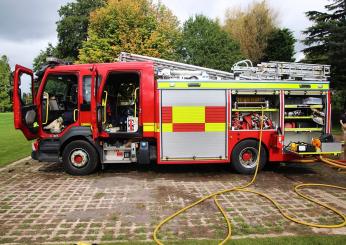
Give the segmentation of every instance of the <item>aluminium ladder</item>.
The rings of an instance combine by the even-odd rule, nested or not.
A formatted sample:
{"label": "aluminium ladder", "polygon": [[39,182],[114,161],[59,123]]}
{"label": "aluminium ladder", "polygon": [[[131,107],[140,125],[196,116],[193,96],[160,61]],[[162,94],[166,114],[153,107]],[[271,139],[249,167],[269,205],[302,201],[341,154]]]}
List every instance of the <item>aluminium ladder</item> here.
{"label": "aluminium ladder", "polygon": [[257,80],[261,79],[268,80],[304,80],[308,81],[315,80],[326,81],[330,76],[330,65],[312,64],[289,62],[279,62],[277,61],[263,62],[254,67],[253,66],[251,60],[244,60],[240,61],[233,65],[232,70],[237,78],[238,75],[242,79],[251,79]]}
{"label": "aluminium ladder", "polygon": [[150,61],[154,63],[155,71],[156,75],[160,78],[167,79],[203,79],[210,80],[208,79],[223,80],[229,80],[234,79],[233,73],[202,67],[183,63],[166,60],[147,56],[129,53],[121,52],[119,56],[118,61],[124,62],[139,61]]}
{"label": "aluminium ladder", "polygon": [[137,61],[142,62],[149,61],[154,63],[155,73],[160,79],[172,79],[223,80],[285,80],[326,81],[330,76],[330,65],[311,64],[288,62],[279,62],[275,61],[267,62],[263,62],[254,67],[250,60],[243,60],[234,64],[232,68],[232,72],[227,72],[193,65],[157,58],[141,55],[124,52],[121,52],[118,58],[118,61],[123,62],[130,62]]}

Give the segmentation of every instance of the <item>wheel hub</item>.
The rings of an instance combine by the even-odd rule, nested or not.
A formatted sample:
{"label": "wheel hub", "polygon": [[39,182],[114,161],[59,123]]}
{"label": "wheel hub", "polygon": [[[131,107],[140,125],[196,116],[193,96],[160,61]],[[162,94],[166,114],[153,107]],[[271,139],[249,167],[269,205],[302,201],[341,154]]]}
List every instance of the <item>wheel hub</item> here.
{"label": "wheel hub", "polygon": [[82,156],[78,155],[77,154],[74,158],[74,161],[79,164],[82,163],[83,159]]}
{"label": "wheel hub", "polygon": [[80,168],[85,166],[89,160],[88,155],[84,150],[78,149],[80,150],[76,150],[71,153],[70,160],[73,166]]}
{"label": "wheel hub", "polygon": [[249,152],[245,152],[242,156],[242,157],[244,161],[248,161],[251,160],[252,156],[253,155]]}
{"label": "wheel hub", "polygon": [[256,166],[257,154],[258,150],[252,147],[245,147],[241,152],[239,156],[239,162],[246,168],[253,168]]}

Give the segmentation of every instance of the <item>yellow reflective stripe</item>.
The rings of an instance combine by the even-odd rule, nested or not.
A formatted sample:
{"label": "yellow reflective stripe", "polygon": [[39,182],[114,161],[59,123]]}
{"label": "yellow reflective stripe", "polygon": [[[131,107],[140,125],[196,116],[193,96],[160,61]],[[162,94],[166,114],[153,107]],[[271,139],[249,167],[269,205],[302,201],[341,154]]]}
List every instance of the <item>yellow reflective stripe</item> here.
{"label": "yellow reflective stripe", "polygon": [[91,126],[91,123],[81,123],[81,126]]}
{"label": "yellow reflective stripe", "polygon": [[226,131],[226,124],[224,123],[205,123],[205,132],[222,132]]}
{"label": "yellow reflective stripe", "polygon": [[[315,83],[308,84],[292,83],[249,83],[242,81],[238,82],[216,82],[214,83],[200,82],[200,87],[197,89],[204,89],[202,88],[209,89],[282,89],[311,90],[329,90],[329,84]],[[188,87],[189,82],[158,82],[158,89],[183,89],[185,88],[188,89],[192,87]],[[306,88],[304,85],[310,86]],[[171,85],[174,84],[174,86]],[[197,88],[192,88],[195,89]]]}
{"label": "yellow reflective stripe", "polygon": [[143,131],[146,132],[155,132],[155,123],[143,123]]}
{"label": "yellow reflective stripe", "polygon": [[284,131],[291,132],[299,132],[304,131],[302,132],[307,131],[321,131],[324,129],[322,128],[285,128]]}
{"label": "yellow reflective stripe", "polygon": [[162,123],[162,132],[173,132],[173,124],[171,123]]}
{"label": "yellow reflective stripe", "polygon": [[298,152],[295,154],[304,155],[335,155],[343,153],[339,151],[335,152]]}
{"label": "yellow reflective stripe", "polygon": [[172,119],[173,123],[204,123],[205,121],[205,106],[174,106],[172,109]]}

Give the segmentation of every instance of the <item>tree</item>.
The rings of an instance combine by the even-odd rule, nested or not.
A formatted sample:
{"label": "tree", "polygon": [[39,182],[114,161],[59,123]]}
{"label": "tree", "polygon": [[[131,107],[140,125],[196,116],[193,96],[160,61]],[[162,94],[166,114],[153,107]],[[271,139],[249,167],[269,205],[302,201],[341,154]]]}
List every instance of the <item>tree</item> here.
{"label": "tree", "polygon": [[58,12],[60,17],[60,20],[56,22],[57,26],[58,43],[55,48],[50,42],[45,49],[40,51],[39,55],[35,57],[33,63],[34,71],[37,72],[42,65],[46,62],[46,58],[50,56],[73,62],[78,58],[79,50],[82,46],[82,42],[87,40],[87,29],[88,29],[90,13],[94,10],[102,6],[106,3],[106,0],[77,0],[77,1],[68,3],[60,8]]}
{"label": "tree", "polygon": [[227,33],[223,30],[218,22],[210,19],[202,15],[196,15],[195,17],[191,17],[184,23],[181,41],[179,51],[182,61],[187,63],[226,71],[230,71],[233,64],[243,58],[240,51],[238,43],[231,39]]}
{"label": "tree", "polygon": [[303,43],[308,46],[304,51],[306,57],[305,61],[315,63],[327,63],[331,65],[332,87],[344,89],[346,80],[346,44],[345,40],[346,32],[346,0],[332,0],[332,3],[325,6],[327,12],[309,11],[306,14],[310,21],[315,22],[312,26],[306,29],[303,33],[307,36]]}
{"label": "tree", "polygon": [[267,43],[269,37],[274,30],[276,25],[276,12],[268,6],[267,1],[262,1],[260,2],[253,2],[244,12],[241,8],[229,9],[226,12],[226,17],[224,29],[231,35],[231,37],[238,41],[242,52],[245,57],[251,60],[255,63],[258,63],[262,58],[264,56]]}
{"label": "tree", "polygon": [[154,4],[148,0],[109,0],[107,5],[94,11],[91,15],[88,33],[88,40],[84,42],[79,56],[80,62],[113,62],[121,51],[125,51],[140,54],[170,59],[176,59],[176,46],[180,36],[179,23],[177,19],[170,10],[160,3]]}
{"label": "tree", "polygon": [[295,60],[293,56],[294,56],[295,52],[294,51],[294,47],[296,40],[293,35],[292,31],[286,28],[282,28],[284,29],[276,29],[269,35],[267,43],[267,46],[264,52],[264,56],[262,60],[265,61],[281,61],[292,62]]}
{"label": "tree", "polygon": [[48,45],[46,49],[45,50],[41,50],[38,56],[35,57],[33,63],[33,71],[36,72],[37,72],[44,63],[46,63],[46,58],[49,57],[60,57],[60,56],[57,49],[50,43],[48,43]]}
{"label": "tree", "polygon": [[303,43],[308,46],[304,51],[305,57],[304,61],[311,63],[322,63],[331,65],[331,87],[336,90],[332,98],[333,109],[333,113],[337,114],[340,112],[344,112],[346,108],[346,91],[345,87],[346,77],[346,44],[345,40],[346,32],[346,0],[332,0],[332,3],[325,6],[326,12],[312,11],[306,12],[307,16],[314,24],[303,32],[307,36]]}
{"label": "tree", "polygon": [[12,103],[10,100],[10,91],[11,71],[9,61],[6,55],[2,55],[0,59],[0,112],[4,112],[9,111],[12,109]]}
{"label": "tree", "polygon": [[68,3],[60,8],[58,12],[61,19],[57,23],[58,43],[57,47],[57,51],[60,57],[68,60],[72,61],[76,60],[79,54],[79,50],[82,46],[82,42],[87,40],[87,29],[88,29],[90,13],[94,10],[101,7],[105,5],[105,0],[77,0],[77,1]]}

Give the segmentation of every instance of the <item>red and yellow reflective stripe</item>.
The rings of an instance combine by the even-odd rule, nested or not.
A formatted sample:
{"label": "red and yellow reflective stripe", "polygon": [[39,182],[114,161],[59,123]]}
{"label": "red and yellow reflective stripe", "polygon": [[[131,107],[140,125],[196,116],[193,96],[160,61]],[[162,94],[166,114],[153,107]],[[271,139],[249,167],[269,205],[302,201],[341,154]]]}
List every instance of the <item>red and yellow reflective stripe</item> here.
{"label": "red and yellow reflective stripe", "polygon": [[226,107],[224,106],[164,106],[162,109],[161,118],[162,116],[162,132],[221,132],[226,130]]}
{"label": "red and yellow reflective stripe", "polygon": [[[162,132],[224,132],[226,129],[226,106],[163,106],[161,110]],[[160,132],[160,125],[153,123],[143,123],[143,132]]]}
{"label": "red and yellow reflective stripe", "polygon": [[205,123],[205,132],[222,132],[226,131],[226,124],[225,122],[223,123]]}
{"label": "red and yellow reflective stripe", "polygon": [[224,132],[226,129],[226,123],[162,123],[162,132]]}
{"label": "red and yellow reflective stripe", "polygon": [[173,132],[173,123],[162,123],[162,132]]}
{"label": "red and yellow reflective stripe", "polygon": [[172,109],[172,123],[180,123],[184,124],[195,123],[205,123],[205,106],[173,106]]}
{"label": "red and yellow reflective stripe", "polygon": [[[208,123],[200,124],[198,122],[196,126],[194,123],[185,124],[175,123],[162,123],[162,132],[224,132],[226,129],[226,123]],[[146,132],[160,132],[160,128],[159,124],[151,123],[144,123],[143,127],[143,131]],[[204,125],[202,131],[202,126],[200,125]]]}
{"label": "red and yellow reflective stripe", "polygon": [[146,132],[155,132],[155,128],[156,124],[154,123],[143,123],[143,131]]}
{"label": "red and yellow reflective stripe", "polygon": [[205,124],[203,123],[173,123],[173,132],[204,132],[205,130]]}
{"label": "red and yellow reflective stripe", "polygon": [[162,109],[162,123],[221,123],[226,121],[226,106],[176,106],[172,107],[168,106],[164,106]]}
{"label": "red and yellow reflective stripe", "polygon": [[223,106],[206,106],[205,109],[205,122],[208,123],[224,123],[226,120],[226,108]]}

